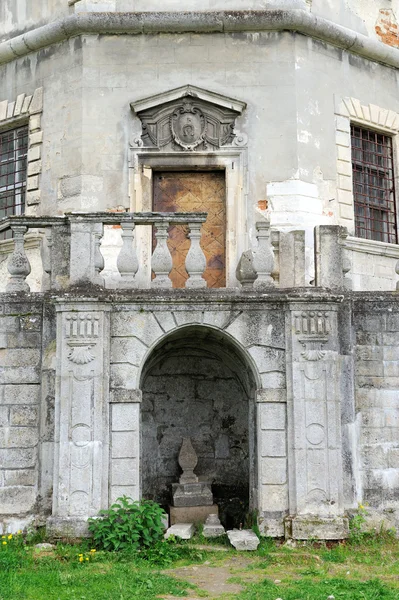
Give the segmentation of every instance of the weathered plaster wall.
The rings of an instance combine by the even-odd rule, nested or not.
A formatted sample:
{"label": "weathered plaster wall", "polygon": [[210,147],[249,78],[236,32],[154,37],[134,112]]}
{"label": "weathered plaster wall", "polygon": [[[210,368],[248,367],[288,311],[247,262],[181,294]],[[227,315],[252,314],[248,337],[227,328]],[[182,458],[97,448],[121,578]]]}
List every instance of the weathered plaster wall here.
{"label": "weathered plaster wall", "polygon": [[68,0],[40,0],[40,2],[33,0],[3,0],[0,5],[0,41],[16,36],[23,32],[34,28],[68,14]]}

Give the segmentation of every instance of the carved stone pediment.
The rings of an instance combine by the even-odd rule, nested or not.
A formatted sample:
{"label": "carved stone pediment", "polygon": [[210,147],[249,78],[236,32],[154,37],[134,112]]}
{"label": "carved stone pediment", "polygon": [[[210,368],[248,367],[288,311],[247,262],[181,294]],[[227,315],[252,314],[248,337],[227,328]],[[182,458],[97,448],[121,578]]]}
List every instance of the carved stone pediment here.
{"label": "carved stone pediment", "polygon": [[228,144],[245,145],[247,137],[235,131],[235,120],[246,107],[245,103],[194,86],[188,85],[132,103],[131,107],[142,121],[142,133],[135,145],[165,150],[188,151],[217,149]]}

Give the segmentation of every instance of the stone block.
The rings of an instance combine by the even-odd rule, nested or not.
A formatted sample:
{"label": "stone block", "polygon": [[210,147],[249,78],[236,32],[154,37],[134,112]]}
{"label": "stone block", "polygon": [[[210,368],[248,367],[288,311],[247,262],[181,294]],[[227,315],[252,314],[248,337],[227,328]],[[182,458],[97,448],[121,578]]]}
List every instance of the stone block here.
{"label": "stone block", "polygon": [[154,316],[151,312],[119,312],[113,314],[111,318],[111,332],[112,336],[132,336],[136,337],[147,345],[151,345],[158,339],[163,336],[164,333]]}
{"label": "stone block", "polygon": [[261,448],[261,457],[286,457],[286,435],[284,431],[267,431],[262,434],[260,442]]}
{"label": "stone block", "polygon": [[226,532],[230,542],[236,550],[243,551],[252,551],[256,550],[260,542],[260,541],[256,534],[251,530],[231,530]]}
{"label": "stone block", "polygon": [[169,528],[164,535],[165,539],[168,539],[171,535],[182,539],[191,539],[195,532],[195,527],[193,523],[178,523],[180,524],[175,524],[170,527]]}
{"label": "stone block", "polygon": [[136,485],[138,477],[137,470],[137,461],[134,459],[123,458],[121,459],[112,459],[111,466],[111,483],[114,487],[119,485],[123,486]]}
{"label": "stone block", "polygon": [[125,495],[126,496],[134,500],[139,500],[139,489],[138,485],[112,485],[111,488],[110,500],[112,504],[117,501],[117,499]]}
{"label": "stone block", "polygon": [[134,389],[130,390],[126,390],[121,388],[110,389],[110,403],[142,403],[142,394],[141,390]]}
{"label": "stone block", "polygon": [[37,472],[33,469],[19,469],[15,470],[8,470],[4,471],[4,486],[31,486],[36,484],[37,478]]}
{"label": "stone block", "polygon": [[1,429],[0,430],[0,448],[30,448],[36,446],[38,443],[38,432],[37,428],[29,427],[6,427]]}
{"label": "stone block", "polygon": [[285,484],[287,480],[287,462],[286,458],[261,458],[261,480],[263,484],[267,484],[278,485]]}
{"label": "stone block", "polygon": [[132,390],[137,388],[138,384],[138,368],[131,365],[127,364],[120,363],[111,365],[110,370],[110,379],[112,388],[123,388],[126,390]]}
{"label": "stone block", "polygon": [[0,427],[8,426],[9,424],[9,408],[6,406],[0,406]]}
{"label": "stone block", "polygon": [[262,430],[284,430],[286,425],[286,408],[285,404],[271,403],[265,403],[260,406],[260,426]]}
{"label": "stone block", "polygon": [[139,443],[138,433],[134,431],[120,431],[112,433],[112,446],[111,450],[112,458],[136,458],[138,455],[138,441]]}
{"label": "stone block", "polygon": [[253,346],[247,350],[254,359],[261,373],[263,372],[276,371],[285,372],[285,352],[286,351],[274,348],[262,346]]}
{"label": "stone block", "polygon": [[8,486],[6,487],[0,488],[0,501],[1,513],[4,515],[25,513],[33,509],[36,501],[36,492],[34,487],[30,486]]}
{"label": "stone block", "polygon": [[12,407],[10,413],[10,421],[11,425],[16,426],[33,426],[37,424],[38,418],[38,408],[34,406],[29,406],[19,405],[16,407]]}
{"label": "stone block", "polygon": [[285,388],[278,389],[280,388],[270,389],[263,389],[257,390],[256,395],[256,403],[268,403],[274,402],[279,403],[279,402],[283,403],[287,403],[287,393]]}
{"label": "stone block", "polygon": [[204,525],[202,533],[205,538],[211,538],[218,537],[225,534],[225,530],[223,526],[222,526],[218,517],[216,514],[212,514],[207,517]]}
{"label": "stone block", "polygon": [[22,383],[31,384],[36,384],[40,382],[40,376],[39,367],[27,366],[20,367],[16,366],[17,367],[0,367],[0,384],[18,384]]}
{"label": "stone block", "polygon": [[141,341],[136,338],[113,338],[111,341],[111,363],[128,363],[135,366],[140,366],[141,363],[148,349]]}
{"label": "stone block", "polygon": [[283,516],[276,518],[265,511],[264,513],[260,514],[258,518],[258,525],[261,535],[268,537],[283,537],[285,533],[284,522]]}
{"label": "stone block", "polygon": [[198,482],[200,483],[185,483],[173,484],[172,487],[173,503],[175,507],[211,506],[213,505],[213,496],[210,485],[211,484]]}
{"label": "stone block", "polygon": [[36,465],[37,457],[37,450],[32,448],[27,448],[23,449],[17,448],[8,448],[6,449],[0,449],[0,465],[5,469],[20,469],[33,467]]}
{"label": "stone block", "polygon": [[191,522],[196,523],[204,523],[209,515],[214,514],[218,515],[218,506],[214,504],[215,505],[209,506],[179,507],[170,506],[170,521],[171,525],[179,523]]}
{"label": "stone block", "polygon": [[280,511],[288,509],[288,491],[286,485],[274,485],[268,484],[266,485],[262,484],[260,492],[260,504],[259,509],[265,511]]}
{"label": "stone block", "polygon": [[261,376],[262,386],[265,388],[274,388],[281,389],[286,387],[285,373],[274,371],[266,373],[262,373]]}
{"label": "stone block", "polygon": [[112,431],[137,431],[139,424],[139,404],[112,404]]}
{"label": "stone block", "polygon": [[0,319],[0,332],[4,333],[9,332],[14,332],[18,331],[18,321],[17,317],[13,316],[1,316]]}
{"label": "stone block", "polygon": [[312,515],[306,515],[302,516],[293,517],[291,524],[291,531],[293,539],[311,539],[334,540],[344,539],[348,537],[349,531],[348,519],[343,517],[337,517],[325,518]]}

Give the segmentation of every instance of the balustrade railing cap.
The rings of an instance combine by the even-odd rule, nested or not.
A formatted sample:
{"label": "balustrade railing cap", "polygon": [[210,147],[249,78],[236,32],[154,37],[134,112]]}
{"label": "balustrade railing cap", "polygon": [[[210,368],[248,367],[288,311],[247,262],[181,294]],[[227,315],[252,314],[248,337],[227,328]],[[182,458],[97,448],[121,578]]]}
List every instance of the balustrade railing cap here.
{"label": "balustrade railing cap", "polygon": [[65,216],[34,216],[20,215],[11,216],[5,217],[0,220],[0,232],[13,226],[24,226],[28,228],[47,227],[51,226],[55,224],[64,224],[68,221]]}
{"label": "balustrade railing cap", "polygon": [[90,212],[82,212],[74,211],[65,214],[69,221],[74,222],[84,221],[93,222],[101,222],[105,224],[119,224],[125,222],[133,222],[139,224],[152,224],[164,221],[172,223],[193,223],[197,222],[202,223],[206,221],[207,213],[203,212],[190,212],[186,213],[172,212]]}
{"label": "balustrade railing cap", "polygon": [[115,213],[105,212],[68,212],[64,215],[56,216],[38,216],[18,215],[5,217],[0,220],[0,232],[13,226],[24,226],[28,228],[47,227],[58,224],[66,224],[69,222],[99,222],[105,224],[119,224],[125,222],[131,222],[139,224],[153,224],[164,221],[171,223],[202,223],[206,221],[207,213],[203,212],[190,212],[186,213],[172,212],[119,212]]}

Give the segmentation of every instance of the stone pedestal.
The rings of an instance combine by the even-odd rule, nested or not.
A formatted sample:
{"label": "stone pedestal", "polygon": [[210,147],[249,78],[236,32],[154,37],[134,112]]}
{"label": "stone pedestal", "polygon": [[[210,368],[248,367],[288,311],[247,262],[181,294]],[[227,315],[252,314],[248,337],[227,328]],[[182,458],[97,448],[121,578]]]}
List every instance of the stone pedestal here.
{"label": "stone pedestal", "polygon": [[330,540],[340,540],[348,537],[349,531],[348,519],[344,517],[336,517],[324,518],[313,515],[304,516],[288,517],[286,520],[286,537],[292,537],[299,540],[313,539]]}
{"label": "stone pedestal", "polygon": [[210,483],[196,482],[198,483],[172,484],[173,503],[175,507],[182,507],[209,506],[213,504],[213,496]]}
{"label": "stone pedestal", "polygon": [[218,517],[215,513],[207,517],[203,530],[203,537],[209,538],[218,537],[225,534],[225,530],[223,526],[222,526]]}
{"label": "stone pedestal", "polygon": [[209,515],[213,514],[218,515],[218,507],[215,503],[210,506],[202,506],[180,507],[170,506],[170,525],[181,523],[205,523],[205,522]]}

